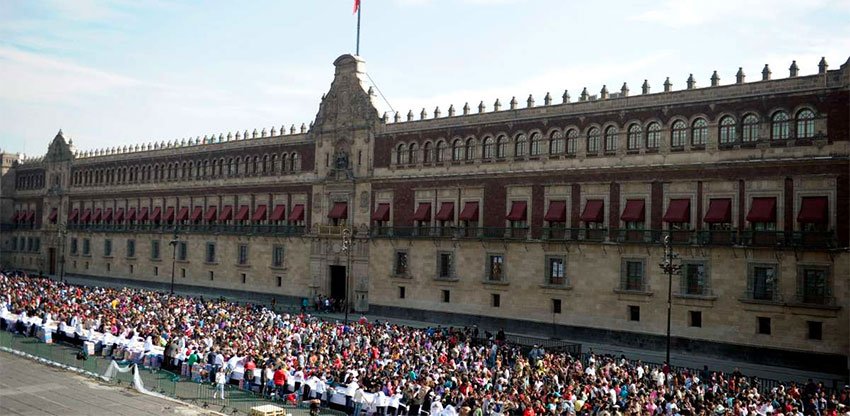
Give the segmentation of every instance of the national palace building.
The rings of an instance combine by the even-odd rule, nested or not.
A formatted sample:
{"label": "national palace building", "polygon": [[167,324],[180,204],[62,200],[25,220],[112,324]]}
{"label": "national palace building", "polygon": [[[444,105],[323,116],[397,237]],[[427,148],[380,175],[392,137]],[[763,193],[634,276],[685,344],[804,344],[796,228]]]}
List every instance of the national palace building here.
{"label": "national palace building", "polygon": [[[817,73],[803,76],[792,63],[787,77],[773,77],[767,65],[756,81],[739,72],[734,83],[720,85],[716,73],[699,87],[691,75],[683,89],[673,90],[669,80],[656,92],[645,82],[638,93],[627,88],[540,97],[387,116],[378,113],[372,88],[364,88],[364,61],[347,54],[334,61],[335,75],[312,124],[81,152],[59,130],[43,157],[27,159],[2,153],[2,266],[53,275],[66,274],[169,283],[174,265],[176,284],[271,294],[294,302],[320,294],[349,300],[357,312],[458,324],[478,324],[488,328],[655,349],[665,342],[668,276],[661,269],[668,234],[683,270],[673,278],[673,349],[846,374],[850,349],[850,255],[847,248],[850,235],[850,61],[831,71],[822,59]],[[352,229],[351,244],[342,244],[345,228]]]}

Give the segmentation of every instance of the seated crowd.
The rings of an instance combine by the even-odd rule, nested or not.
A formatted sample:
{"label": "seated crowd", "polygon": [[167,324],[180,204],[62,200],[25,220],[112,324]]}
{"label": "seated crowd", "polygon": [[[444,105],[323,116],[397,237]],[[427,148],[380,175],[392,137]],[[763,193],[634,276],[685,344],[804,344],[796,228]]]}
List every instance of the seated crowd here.
{"label": "seated crowd", "polygon": [[[348,410],[357,413],[370,407],[364,401],[364,393],[379,393],[394,398],[389,405],[373,409],[381,414],[483,415],[662,415],[844,415],[850,405],[850,388],[831,395],[819,384],[780,386],[765,392],[740,373],[670,371],[619,358],[593,355],[583,361],[567,354],[548,353],[537,347],[528,353],[499,339],[477,340],[477,329],[430,328],[418,329],[385,323],[369,323],[365,319],[349,324],[324,321],[303,313],[298,315],[279,314],[261,306],[194,297],[174,296],[150,290],[76,286],[47,279],[0,274],[0,312],[36,317],[126,338],[141,336],[147,349],[154,344],[165,348],[163,366],[179,371],[182,364],[207,363],[209,381],[214,381],[221,368],[244,367],[245,388],[280,397],[288,396],[286,379],[293,376],[298,381],[318,376],[325,384],[352,393],[347,401]],[[300,382],[295,387],[304,398],[316,397],[317,392]]]}

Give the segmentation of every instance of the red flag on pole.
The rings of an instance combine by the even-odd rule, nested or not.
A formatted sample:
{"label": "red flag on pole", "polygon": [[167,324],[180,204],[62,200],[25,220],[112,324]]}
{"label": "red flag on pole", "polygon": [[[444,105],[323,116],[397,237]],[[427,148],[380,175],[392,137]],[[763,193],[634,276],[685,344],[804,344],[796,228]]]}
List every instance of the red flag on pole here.
{"label": "red flag on pole", "polygon": [[353,14],[358,12],[360,5],[360,0],[354,0],[353,13]]}

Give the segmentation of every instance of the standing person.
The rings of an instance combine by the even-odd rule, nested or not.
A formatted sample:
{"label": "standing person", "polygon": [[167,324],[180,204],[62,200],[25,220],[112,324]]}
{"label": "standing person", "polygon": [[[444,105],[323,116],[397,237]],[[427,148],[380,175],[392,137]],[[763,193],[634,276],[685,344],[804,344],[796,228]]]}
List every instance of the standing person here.
{"label": "standing person", "polygon": [[215,381],[216,385],[215,389],[214,400],[220,392],[222,400],[226,398],[225,397],[224,389],[226,382],[226,377],[224,368],[219,368],[215,375]]}
{"label": "standing person", "polygon": [[287,380],[286,374],[282,367],[278,367],[273,374],[273,381],[276,393],[277,393],[278,397],[283,398],[285,392],[286,378]]}

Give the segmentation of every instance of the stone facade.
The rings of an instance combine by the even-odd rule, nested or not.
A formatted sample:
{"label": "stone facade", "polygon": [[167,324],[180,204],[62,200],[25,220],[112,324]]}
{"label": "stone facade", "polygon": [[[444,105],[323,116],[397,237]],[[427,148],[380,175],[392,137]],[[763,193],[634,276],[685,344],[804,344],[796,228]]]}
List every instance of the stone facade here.
{"label": "stone facade", "polygon": [[673,332],[679,348],[791,365],[808,365],[817,356],[823,371],[846,373],[850,344],[850,257],[847,250],[850,233],[850,63],[812,75],[656,93],[606,95],[553,104],[549,95],[537,107],[533,98],[488,112],[485,104],[421,114],[380,118],[364,85],[363,61],[347,54],[335,60],[335,77],[311,124],[78,153],[60,130],[43,158],[21,160],[2,154],[2,265],[56,275],[64,273],[168,283],[173,271],[176,284],[269,294],[294,299],[324,294],[348,299],[355,310],[505,327],[545,335],[656,347],[666,331],[667,277],[661,269],[664,236],[669,235],[684,271],[673,278]]}

